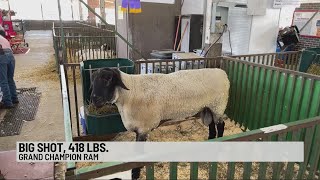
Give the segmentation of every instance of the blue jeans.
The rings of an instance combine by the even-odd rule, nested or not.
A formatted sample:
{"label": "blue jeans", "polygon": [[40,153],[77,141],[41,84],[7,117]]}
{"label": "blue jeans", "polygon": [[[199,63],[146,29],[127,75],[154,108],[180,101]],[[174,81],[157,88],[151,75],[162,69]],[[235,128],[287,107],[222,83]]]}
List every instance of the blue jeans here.
{"label": "blue jeans", "polygon": [[16,89],[16,85],[14,80],[15,60],[13,53],[10,49],[3,49],[4,53],[5,54],[0,54],[0,84],[1,90],[3,93],[3,97],[2,101],[5,106],[12,106],[14,101],[18,100],[17,95]]}

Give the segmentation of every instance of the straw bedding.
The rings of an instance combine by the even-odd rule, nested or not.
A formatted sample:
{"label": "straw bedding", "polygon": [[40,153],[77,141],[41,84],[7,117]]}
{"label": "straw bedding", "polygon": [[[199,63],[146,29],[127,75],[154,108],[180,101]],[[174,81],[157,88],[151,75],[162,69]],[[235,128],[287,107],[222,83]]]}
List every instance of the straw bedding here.
{"label": "straw bedding", "polygon": [[[203,125],[200,119],[194,120],[186,121],[176,125],[173,125],[160,127],[151,132],[148,137],[148,141],[158,142],[183,141],[203,141],[207,140],[208,134],[208,127]],[[167,175],[166,171],[168,171],[168,163],[157,163],[155,166],[155,175],[157,179],[161,178],[169,178],[167,177],[162,177],[163,175]],[[226,123],[225,131],[224,135],[226,136],[234,134],[242,133],[242,130],[229,120],[227,120]],[[114,141],[135,141],[135,134],[132,132],[125,132],[120,134],[114,138]],[[185,177],[189,175],[189,169],[190,167],[188,163],[179,163],[178,168],[178,175],[179,179]],[[208,167],[208,164],[200,164],[199,169],[199,177],[204,176],[205,178],[208,174],[205,172],[205,168]],[[95,165],[96,163],[89,162],[87,163],[77,163],[77,168]],[[145,169],[141,174],[142,177],[145,177]]]}
{"label": "straw bedding", "polygon": [[[183,141],[206,141],[208,134],[208,128],[202,124],[200,119],[187,121],[174,125],[160,127],[150,133],[148,137],[148,141],[158,142]],[[155,179],[169,179],[169,163],[157,163],[154,165]],[[190,163],[178,163],[178,179],[190,179]],[[227,136],[244,132],[229,119],[226,123],[224,136]],[[199,163],[198,175],[198,179],[208,179],[209,175],[209,163]],[[217,175],[218,179],[227,179],[227,175],[228,163],[218,163],[218,168]],[[130,132],[119,133],[121,134],[114,138],[114,141],[135,141],[135,134]],[[243,179],[244,163],[236,163],[235,168],[234,179]],[[258,179],[259,169],[259,163],[253,163],[251,175],[251,179]],[[271,180],[273,174],[272,169],[273,163],[267,163],[266,178]],[[287,164],[283,163],[281,167],[280,176],[281,179],[284,179],[286,171]],[[85,167],[94,165],[99,163],[91,163],[77,163],[77,168]],[[297,179],[298,165],[295,165],[293,174],[294,179]],[[146,171],[143,167],[141,175],[141,179],[146,179]]]}
{"label": "straw bedding", "polygon": [[[34,69],[32,69],[29,71],[20,75],[19,73],[17,77],[15,78],[19,79],[27,79],[30,81],[36,82],[47,81],[59,82],[60,81],[56,61],[54,56],[51,56],[49,60],[46,64],[42,65],[39,66]],[[75,78],[78,82],[80,79],[80,70],[81,69],[77,68],[75,70]],[[68,75],[68,79],[71,80],[72,80],[73,76],[71,69],[68,69],[67,73]],[[27,73],[27,77],[26,75]]]}

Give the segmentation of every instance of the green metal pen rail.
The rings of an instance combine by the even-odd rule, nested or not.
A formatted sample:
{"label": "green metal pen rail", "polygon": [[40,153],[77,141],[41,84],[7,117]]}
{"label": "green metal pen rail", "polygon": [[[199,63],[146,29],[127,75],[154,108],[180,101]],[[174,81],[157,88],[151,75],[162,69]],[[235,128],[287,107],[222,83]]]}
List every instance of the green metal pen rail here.
{"label": "green metal pen rail", "polygon": [[[238,134],[211,140],[211,142],[218,141],[261,141],[261,139],[264,141],[305,141],[305,159],[310,159],[302,163],[285,163],[275,162],[271,163],[259,162],[252,162],[240,163],[233,162],[227,163],[227,173],[223,174],[217,172],[225,171],[220,164],[223,162],[209,162],[209,165],[207,169],[209,179],[252,179],[251,176],[258,177],[255,179],[313,179],[317,176],[319,176],[319,172],[317,168],[319,164],[320,146],[320,116],[312,118],[284,124],[287,128],[269,133],[266,133],[259,129]],[[68,179],[84,179],[95,178],[129,170],[135,167],[146,166],[146,175],[145,179],[155,179],[155,169],[153,163],[120,163],[103,163],[89,167],[85,167],[72,171],[74,175],[67,176]],[[171,162],[168,171],[170,180],[174,180],[179,179],[178,174],[179,169],[178,166],[179,163]],[[191,162],[190,165],[190,170],[189,179],[193,179],[195,180],[199,179],[198,171],[199,169],[199,163]],[[242,173],[237,173],[235,168],[239,168],[243,169]],[[294,171],[295,166],[299,166],[298,170]],[[315,147],[312,148],[312,142],[314,142]]]}
{"label": "green metal pen rail", "polygon": [[[213,140],[214,141],[254,141],[258,140],[271,141],[305,141],[305,163],[291,163],[285,164],[285,169],[283,163],[227,163],[227,172],[223,175],[229,179],[233,179],[240,174],[235,169],[240,167],[244,170],[240,177],[246,179],[255,173],[260,179],[266,176],[269,178],[271,169],[271,178],[285,177],[290,180],[292,176],[313,178],[318,172],[320,168],[319,160],[320,158],[320,128],[320,77],[295,71],[250,62],[233,58],[223,57],[214,58],[175,60],[155,60],[135,62],[135,74],[141,74],[141,65],[154,69],[157,65],[164,66],[159,73],[169,73],[184,68],[180,64],[187,63],[191,64],[184,69],[214,68],[215,67],[226,70],[231,83],[230,94],[230,99],[227,108],[226,113],[237,125],[250,131]],[[135,167],[141,166],[141,164],[120,162],[118,163],[104,163],[94,166],[68,171],[74,174],[69,177],[92,178],[123,171],[129,170]],[[217,173],[221,171],[220,162],[211,162],[207,172],[210,179],[222,179],[221,174]],[[287,128],[269,133],[265,133],[259,129],[279,124],[284,124]],[[194,162],[190,164],[190,179],[197,179],[199,171],[199,163]],[[177,175],[178,167],[178,163],[170,163],[169,170],[170,179],[180,179]],[[147,179],[154,179],[155,171],[155,166],[149,163],[145,164],[147,168]],[[291,173],[294,166],[298,166],[300,168],[296,175]],[[253,169],[259,166],[258,173]],[[200,62],[204,62],[204,66],[199,66]],[[70,121],[66,116],[64,121]],[[310,175],[304,175],[308,171]],[[68,107],[63,110],[68,111]]]}
{"label": "green metal pen rail", "polygon": [[[116,40],[115,33],[109,30],[101,29],[83,25],[78,27],[63,27],[64,37],[64,49],[62,46],[62,30],[53,24],[52,32],[53,38],[53,44],[56,56],[56,60],[57,64],[68,63],[79,63],[86,60],[93,59],[106,59],[113,58],[117,57],[116,52]],[[62,58],[62,54],[66,55]]]}
{"label": "green metal pen rail", "polygon": [[229,56],[232,58],[240,59],[245,61],[257,63],[265,65],[274,66],[292,70],[298,71],[300,66],[301,56],[302,52],[298,51],[290,51],[286,52],[267,53],[257,54],[253,54],[237,55]]}

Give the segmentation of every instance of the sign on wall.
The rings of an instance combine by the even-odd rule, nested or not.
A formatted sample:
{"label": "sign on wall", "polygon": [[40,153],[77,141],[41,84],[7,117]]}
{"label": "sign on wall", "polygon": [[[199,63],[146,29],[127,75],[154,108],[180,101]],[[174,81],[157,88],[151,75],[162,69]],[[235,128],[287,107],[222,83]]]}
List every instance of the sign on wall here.
{"label": "sign on wall", "polygon": [[274,0],[273,3],[273,7],[276,8],[282,8],[280,7],[291,5],[296,6],[300,5],[301,1],[302,0]]}
{"label": "sign on wall", "polygon": [[[318,11],[315,10],[297,10],[294,12],[293,23],[292,25],[296,25],[297,26],[299,30],[305,25],[314,14],[314,13]],[[320,37],[320,15],[319,11],[316,15],[306,26],[300,33],[301,35],[312,36]]]}

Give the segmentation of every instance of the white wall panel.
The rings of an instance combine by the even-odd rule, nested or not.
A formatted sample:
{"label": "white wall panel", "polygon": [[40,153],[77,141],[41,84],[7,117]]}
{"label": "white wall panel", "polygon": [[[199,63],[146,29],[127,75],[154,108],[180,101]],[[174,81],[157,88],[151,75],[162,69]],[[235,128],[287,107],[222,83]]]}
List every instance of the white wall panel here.
{"label": "white wall panel", "polygon": [[[230,8],[229,10],[228,25],[230,30],[231,38],[231,46],[232,44],[233,55],[247,54],[249,50],[250,34],[251,28],[252,16],[248,16],[246,8]],[[228,51],[230,51],[229,37],[228,33],[224,33],[223,38],[223,45],[222,50],[223,52]]]}
{"label": "white wall panel", "polygon": [[181,12],[182,15],[195,14],[204,14],[204,6],[205,0],[184,0],[184,3],[182,7]]}
{"label": "white wall panel", "polygon": [[266,14],[265,16],[253,16],[252,23],[250,42],[249,51],[250,54],[259,53],[271,53],[276,51],[276,42],[279,29],[279,16],[280,10],[278,9],[267,9]]}

